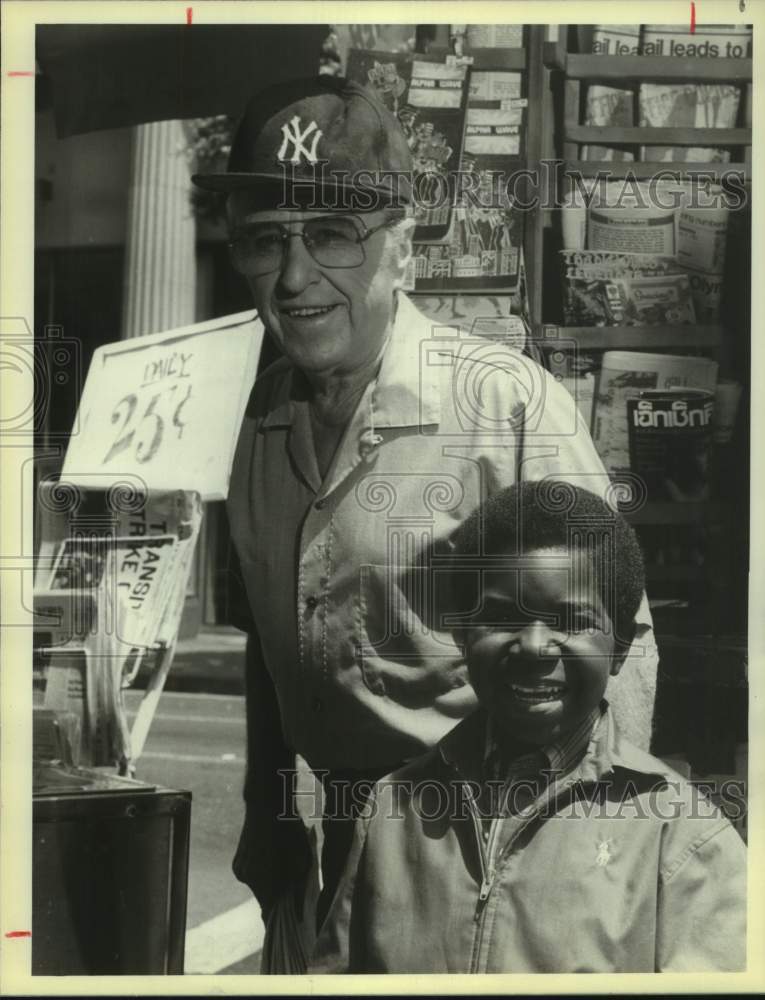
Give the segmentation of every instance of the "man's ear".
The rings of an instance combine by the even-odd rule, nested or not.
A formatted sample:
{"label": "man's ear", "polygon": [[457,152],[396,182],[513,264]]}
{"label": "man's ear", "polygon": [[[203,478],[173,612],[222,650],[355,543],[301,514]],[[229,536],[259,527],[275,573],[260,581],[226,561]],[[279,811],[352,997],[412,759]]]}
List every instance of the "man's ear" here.
{"label": "man's ear", "polygon": [[452,636],[456,645],[464,655],[466,646],[466,641],[467,637],[465,628],[457,626],[452,629]]}
{"label": "man's ear", "polygon": [[415,226],[415,221],[413,217],[407,217],[396,224],[391,230],[391,252],[395,276],[395,287],[400,288],[404,281],[405,275],[412,256],[412,239]]}

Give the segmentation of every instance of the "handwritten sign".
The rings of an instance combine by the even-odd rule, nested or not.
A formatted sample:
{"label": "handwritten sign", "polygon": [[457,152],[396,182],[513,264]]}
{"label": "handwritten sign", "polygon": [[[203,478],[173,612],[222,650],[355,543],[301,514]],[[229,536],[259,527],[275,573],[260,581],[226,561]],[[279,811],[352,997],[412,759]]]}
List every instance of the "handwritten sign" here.
{"label": "handwritten sign", "polygon": [[249,312],[148,336],[105,345],[95,351],[78,411],[78,432],[70,439],[61,479],[87,487],[108,487],[125,474],[137,475],[152,490],[174,489],[195,490],[206,500],[226,498],[236,441],[247,400],[254,381],[263,334],[262,324]]}

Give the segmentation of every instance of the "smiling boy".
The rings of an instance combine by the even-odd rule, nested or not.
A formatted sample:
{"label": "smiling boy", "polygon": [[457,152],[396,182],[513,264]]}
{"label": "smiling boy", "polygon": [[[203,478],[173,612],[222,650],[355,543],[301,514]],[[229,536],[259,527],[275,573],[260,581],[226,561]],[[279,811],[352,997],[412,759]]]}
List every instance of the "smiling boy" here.
{"label": "smiling boy", "polygon": [[450,614],[456,640],[463,646],[480,707],[426,754],[377,784],[357,828],[349,863],[317,943],[314,972],[604,972],[742,970],[745,964],[745,849],[729,821],[675,772],[621,737],[604,697],[609,679],[620,670],[630,643],[644,582],[642,556],[632,528],[597,497],[569,484],[545,481],[509,487],[488,500],[453,535]]}

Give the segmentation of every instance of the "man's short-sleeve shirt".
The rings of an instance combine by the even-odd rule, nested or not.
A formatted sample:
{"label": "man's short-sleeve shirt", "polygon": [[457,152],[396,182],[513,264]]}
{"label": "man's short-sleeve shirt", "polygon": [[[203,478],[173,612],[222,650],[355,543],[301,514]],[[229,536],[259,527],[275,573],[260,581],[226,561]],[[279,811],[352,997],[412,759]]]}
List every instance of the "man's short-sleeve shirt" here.
{"label": "man's short-sleeve shirt", "polygon": [[[602,496],[612,488],[572,397],[538,363],[499,344],[432,323],[399,293],[396,317],[377,378],[367,387],[323,481],[315,459],[309,411],[300,375],[284,360],[275,363],[257,381],[239,439],[229,498],[230,520],[256,629],[278,697],[285,739],[315,768],[375,768],[395,765],[431,747],[476,706],[466,667],[440,612],[451,532],[485,497],[519,480],[565,479]],[[647,742],[656,665],[653,646],[636,650],[637,683],[644,706],[637,714]],[[566,504],[566,496],[549,495],[549,502]],[[633,704],[630,736],[636,738]],[[641,617],[650,627],[647,605]]]}

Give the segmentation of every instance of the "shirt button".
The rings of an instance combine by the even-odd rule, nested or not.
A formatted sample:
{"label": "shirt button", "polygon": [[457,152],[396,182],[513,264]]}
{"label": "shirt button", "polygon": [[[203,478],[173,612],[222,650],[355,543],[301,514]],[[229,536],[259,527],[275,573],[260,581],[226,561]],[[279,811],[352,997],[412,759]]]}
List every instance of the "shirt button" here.
{"label": "shirt button", "polygon": [[322,510],[326,506],[327,502],[327,498],[321,498],[315,502],[314,507],[318,510]]}
{"label": "shirt button", "polygon": [[318,697],[314,697],[312,701],[312,707],[315,712],[320,713],[323,709],[323,704],[322,700]]}
{"label": "shirt button", "polygon": [[305,605],[307,611],[314,611],[318,604],[318,600],[315,596],[311,596],[306,599]]}

